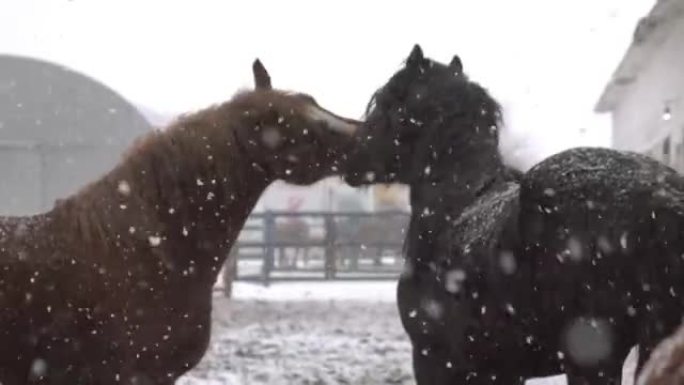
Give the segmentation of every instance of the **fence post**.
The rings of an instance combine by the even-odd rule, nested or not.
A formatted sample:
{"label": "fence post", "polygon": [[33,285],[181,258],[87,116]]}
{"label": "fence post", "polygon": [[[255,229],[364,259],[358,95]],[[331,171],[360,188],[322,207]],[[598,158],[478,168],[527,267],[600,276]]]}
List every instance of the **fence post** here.
{"label": "fence post", "polygon": [[267,210],[264,214],[264,240],[265,246],[264,261],[262,267],[262,281],[265,287],[270,285],[270,275],[274,265],[274,253],[275,231],[275,218],[273,212]]}
{"label": "fence post", "polygon": [[331,213],[326,213],[324,218],[325,222],[325,252],[324,259],[325,257],[324,269],[325,279],[334,279],[336,274],[336,269],[335,246],[337,235],[336,223]]}
{"label": "fence post", "polygon": [[237,278],[238,274],[238,270],[239,246],[237,243],[232,246],[227,259],[224,265],[223,275],[224,291],[224,295],[228,298],[232,298],[232,289],[234,282]]}

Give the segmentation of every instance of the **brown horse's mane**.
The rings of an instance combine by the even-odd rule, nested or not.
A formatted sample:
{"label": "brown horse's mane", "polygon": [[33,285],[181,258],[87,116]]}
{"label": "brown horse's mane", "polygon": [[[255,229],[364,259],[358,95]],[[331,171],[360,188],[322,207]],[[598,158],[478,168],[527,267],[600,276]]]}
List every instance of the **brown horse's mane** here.
{"label": "brown horse's mane", "polygon": [[[150,229],[159,229],[162,223],[149,223],[150,218],[165,217],[169,210],[182,211],[182,203],[192,186],[187,186],[187,181],[201,180],[211,170],[211,174],[224,176],[222,181],[216,181],[216,190],[227,184],[234,186],[258,179],[267,179],[266,175],[254,175],[265,172],[256,165],[250,165],[251,161],[244,151],[246,144],[241,142],[240,130],[251,129],[255,121],[266,114],[274,103],[289,103],[288,99],[278,97],[285,92],[240,91],[230,101],[212,106],[178,118],[164,129],[157,129],[138,138],[123,154],[120,162],[111,170],[99,179],[85,186],[72,196],[57,202],[51,214],[61,218],[60,223],[69,223],[76,226],[82,242],[93,242],[111,247],[122,247],[122,243],[139,241],[148,236],[144,233],[120,235],[125,226],[118,222],[142,222],[139,226]],[[226,160],[223,153],[229,148],[240,155]],[[123,215],[117,213],[124,206],[130,210]],[[187,217],[190,213],[176,212],[173,214]],[[293,103],[289,108],[294,109],[299,107]],[[251,175],[246,176],[247,169]]]}

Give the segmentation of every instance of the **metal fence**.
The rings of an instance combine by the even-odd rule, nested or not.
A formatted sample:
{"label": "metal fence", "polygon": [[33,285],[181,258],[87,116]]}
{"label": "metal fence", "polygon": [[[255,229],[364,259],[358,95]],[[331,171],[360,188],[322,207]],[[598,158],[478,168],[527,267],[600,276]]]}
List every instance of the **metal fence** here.
{"label": "metal fence", "polygon": [[395,279],[401,271],[403,239],[410,215],[403,211],[370,212],[268,212],[251,214],[231,252],[232,256],[228,260],[234,262],[233,266],[227,266],[226,282],[228,286],[233,279],[262,282],[267,285],[270,281],[281,280],[377,279]]}

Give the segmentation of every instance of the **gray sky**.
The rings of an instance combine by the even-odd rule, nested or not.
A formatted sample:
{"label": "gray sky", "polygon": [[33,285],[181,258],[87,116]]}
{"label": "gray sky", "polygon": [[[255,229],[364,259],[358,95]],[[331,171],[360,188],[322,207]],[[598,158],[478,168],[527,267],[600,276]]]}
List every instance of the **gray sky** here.
{"label": "gray sky", "polygon": [[414,43],[421,43],[427,56],[447,62],[455,52],[461,56],[467,73],[492,91],[507,108],[510,130],[505,145],[525,143],[535,158],[581,144],[609,145],[609,119],[594,116],[593,106],[629,44],[636,21],[650,10],[655,0],[460,0],[442,1],[352,0],[336,1],[272,0],[215,1],[131,0],[0,0],[0,52],[28,55],[58,62],[97,78],[135,102],[163,112],[176,113],[195,109],[229,98],[238,88],[251,86],[250,62],[259,55],[273,76],[274,86],[307,92],[315,96],[322,105],[344,115],[360,118],[371,93],[398,69]]}

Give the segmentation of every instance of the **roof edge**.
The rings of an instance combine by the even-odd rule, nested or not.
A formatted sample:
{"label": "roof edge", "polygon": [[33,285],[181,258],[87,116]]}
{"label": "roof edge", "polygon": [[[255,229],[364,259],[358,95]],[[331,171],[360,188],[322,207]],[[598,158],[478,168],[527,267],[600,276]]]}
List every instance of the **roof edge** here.
{"label": "roof edge", "polygon": [[653,51],[665,41],[674,21],[684,17],[684,4],[677,0],[658,0],[649,13],[638,21],[633,33],[632,42],[603,90],[594,108],[595,112],[601,113],[610,112],[620,100],[625,89],[629,88],[637,79],[637,75],[652,56]]}

